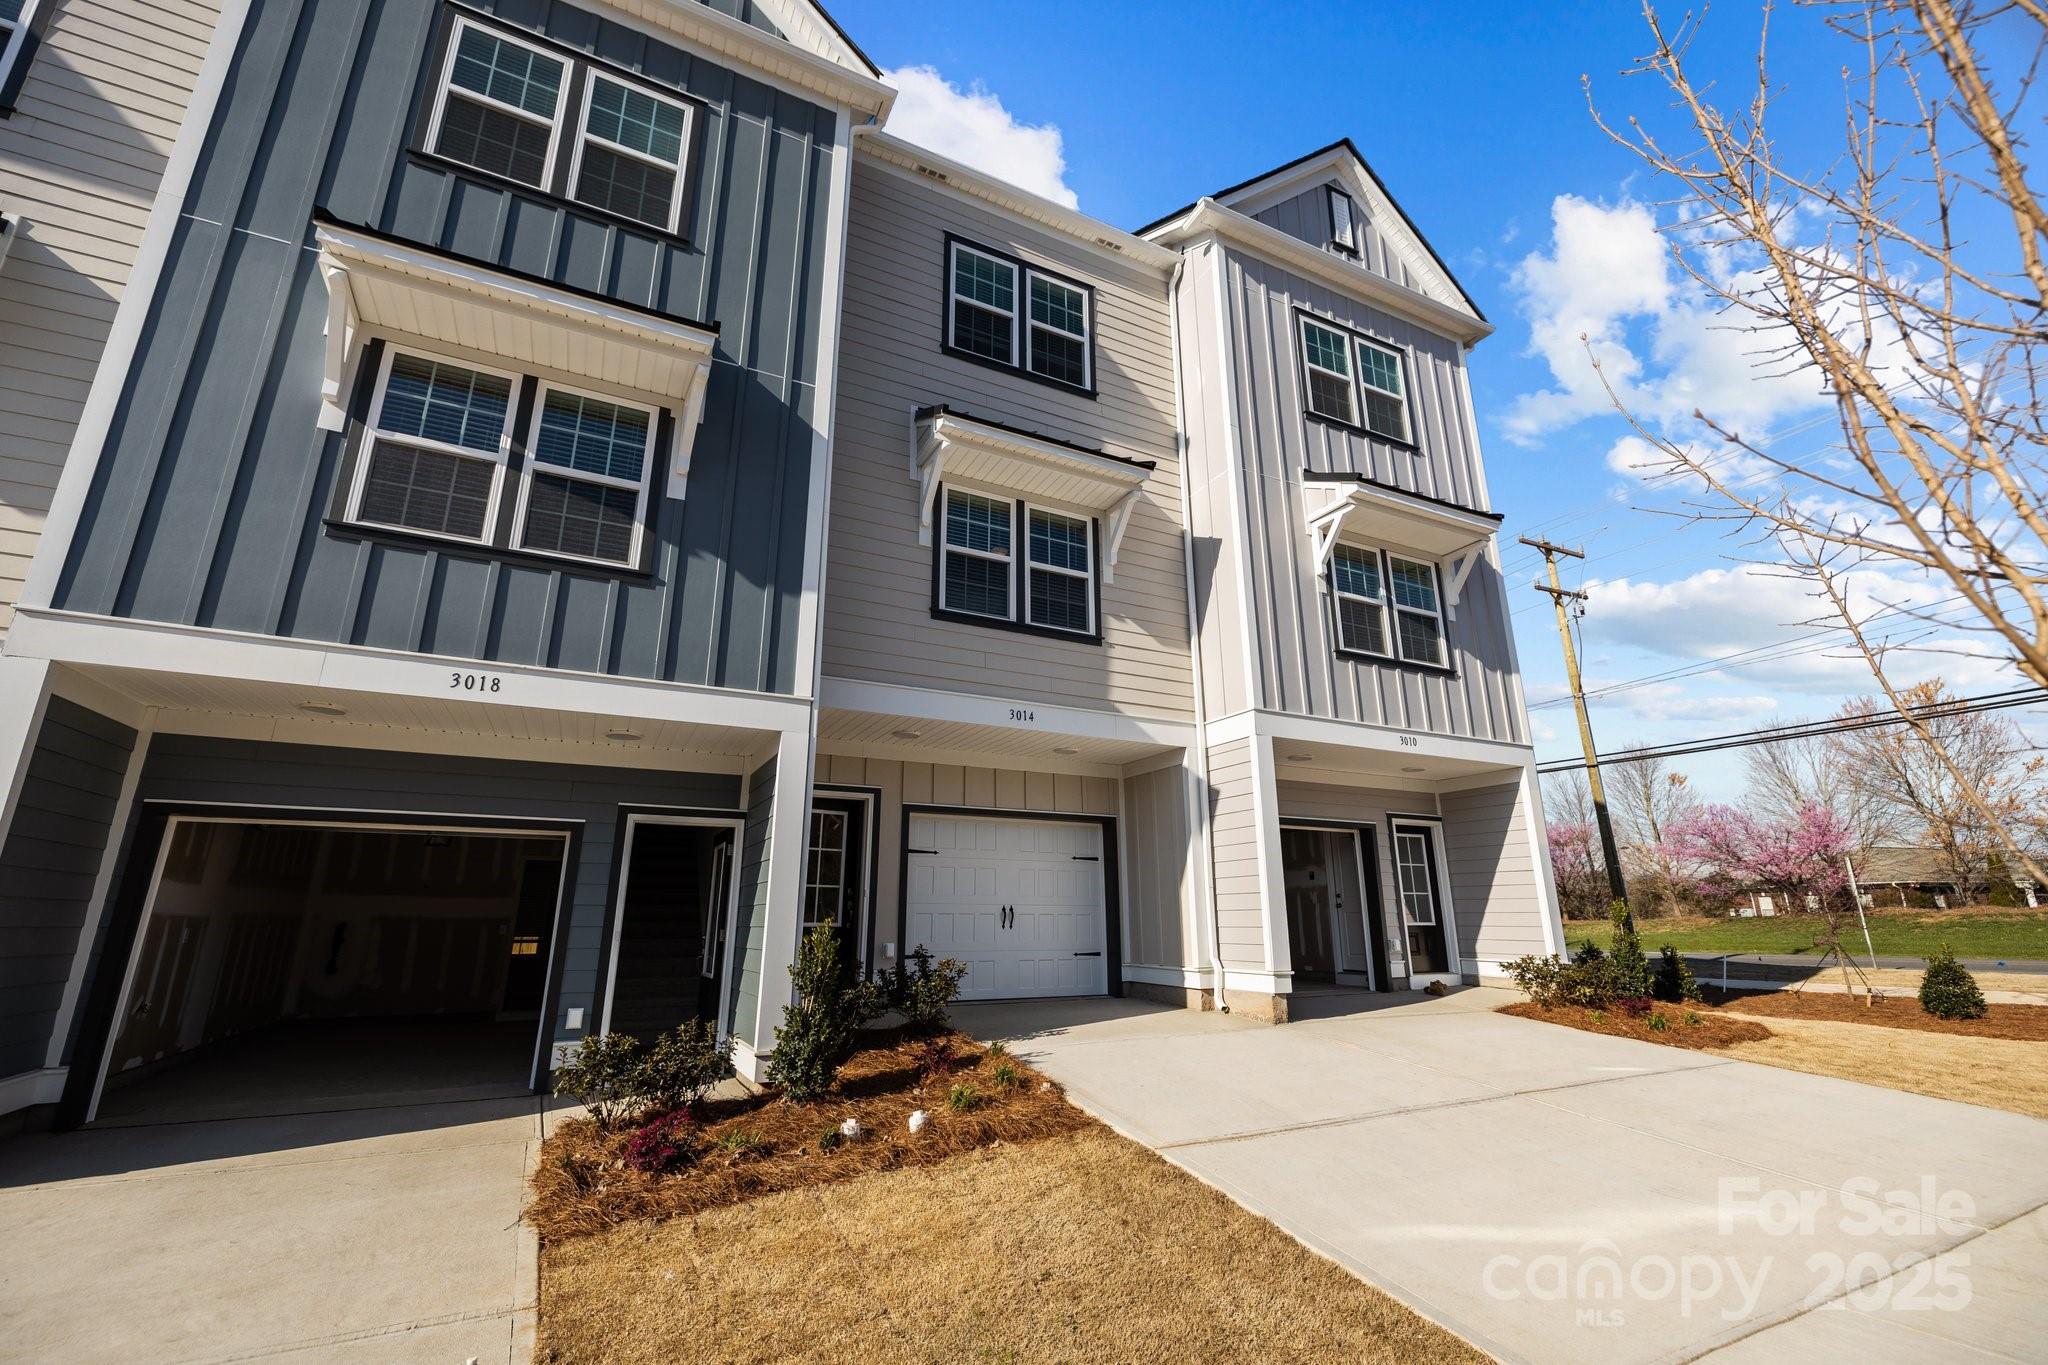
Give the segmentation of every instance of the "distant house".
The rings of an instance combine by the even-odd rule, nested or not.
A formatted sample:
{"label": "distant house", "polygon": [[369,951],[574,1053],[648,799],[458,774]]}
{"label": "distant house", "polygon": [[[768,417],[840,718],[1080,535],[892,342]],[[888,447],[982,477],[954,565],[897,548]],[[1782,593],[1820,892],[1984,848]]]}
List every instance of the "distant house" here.
{"label": "distant house", "polygon": [[[1975,899],[1987,888],[1987,880],[1975,877],[1966,884],[1959,884],[1944,855],[1936,848],[1914,846],[1872,847],[1853,862],[1858,885],[1872,904],[1907,904],[1911,896],[1935,897],[1944,903],[1965,903]],[[2027,905],[2038,905],[2037,889],[2023,878],[2016,883]]]}

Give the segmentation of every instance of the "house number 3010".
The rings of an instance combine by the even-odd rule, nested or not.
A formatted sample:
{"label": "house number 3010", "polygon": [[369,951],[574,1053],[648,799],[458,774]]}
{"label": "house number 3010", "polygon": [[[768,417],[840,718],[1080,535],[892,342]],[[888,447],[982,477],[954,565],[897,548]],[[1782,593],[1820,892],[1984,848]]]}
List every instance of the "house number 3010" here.
{"label": "house number 3010", "polygon": [[1036,717],[1034,710],[1012,706],[1008,711],[1009,718],[1012,722],[1035,723]]}
{"label": "house number 3010", "polygon": [[501,691],[502,678],[494,675],[455,671],[451,673],[451,690],[459,690],[468,692],[497,693]]}

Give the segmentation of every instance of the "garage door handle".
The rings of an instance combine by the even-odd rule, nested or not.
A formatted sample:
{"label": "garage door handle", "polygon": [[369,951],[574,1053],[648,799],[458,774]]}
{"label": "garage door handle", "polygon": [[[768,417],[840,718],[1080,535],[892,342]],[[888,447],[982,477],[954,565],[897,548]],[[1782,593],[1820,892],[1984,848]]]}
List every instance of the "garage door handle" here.
{"label": "garage door handle", "polygon": [[1100,861],[1099,855],[1071,855],[1071,860],[1080,861]]}
{"label": "garage door handle", "polygon": [[1087,952],[1076,952],[1071,955],[1077,957],[1100,957],[1104,954],[1099,950]]}

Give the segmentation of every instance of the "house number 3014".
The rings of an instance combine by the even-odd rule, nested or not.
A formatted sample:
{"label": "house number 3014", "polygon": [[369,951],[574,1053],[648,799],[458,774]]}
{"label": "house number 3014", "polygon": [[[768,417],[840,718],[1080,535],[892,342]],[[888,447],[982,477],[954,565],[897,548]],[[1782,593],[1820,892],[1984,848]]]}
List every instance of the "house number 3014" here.
{"label": "house number 3014", "polygon": [[1036,719],[1035,711],[1030,709],[1012,706],[1008,711],[1009,718],[1011,722],[1035,723]]}
{"label": "house number 3014", "polygon": [[493,675],[453,671],[451,675],[451,690],[459,690],[467,692],[492,693],[501,692],[503,678]]}

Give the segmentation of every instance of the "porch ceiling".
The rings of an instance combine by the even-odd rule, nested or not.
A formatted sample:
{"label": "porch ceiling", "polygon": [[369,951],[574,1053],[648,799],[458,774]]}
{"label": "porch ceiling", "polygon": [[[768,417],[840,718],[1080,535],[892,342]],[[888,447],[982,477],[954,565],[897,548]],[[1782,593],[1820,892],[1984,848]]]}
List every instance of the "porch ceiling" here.
{"label": "porch ceiling", "polygon": [[1502,783],[1517,780],[1520,768],[1462,758],[1423,754],[1404,750],[1335,744],[1276,737],[1272,739],[1275,777],[1283,781],[1355,783],[1362,779],[1381,780],[1395,784],[1427,786],[1438,781],[1497,772]]}
{"label": "porch ceiling", "polygon": [[[614,754],[677,752],[731,758],[754,756],[775,743],[773,732],[746,728],[534,707],[461,698],[426,698],[396,693],[345,690],[308,684],[107,667],[78,668],[87,678],[143,707],[159,708],[158,727],[169,731],[235,729],[235,721],[270,725],[279,741],[371,744],[371,731],[389,730],[473,737],[481,747],[497,741],[535,741],[584,746]],[[450,663],[450,673],[464,672],[462,665]]]}
{"label": "porch ceiling", "polygon": [[900,757],[912,759],[934,752],[986,756],[993,762],[1118,766],[1170,751],[1178,746],[1147,739],[1089,736],[1044,729],[928,718],[826,707],[819,715],[819,742],[836,748],[894,752]]}

